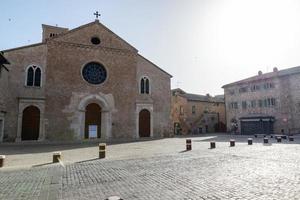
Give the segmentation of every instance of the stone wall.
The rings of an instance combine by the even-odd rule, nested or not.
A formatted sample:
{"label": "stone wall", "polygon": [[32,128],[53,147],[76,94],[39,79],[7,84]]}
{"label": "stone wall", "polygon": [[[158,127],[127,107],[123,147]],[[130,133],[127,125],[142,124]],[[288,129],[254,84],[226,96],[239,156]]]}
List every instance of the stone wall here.
{"label": "stone wall", "polygon": [[[24,111],[19,110],[19,102],[20,98],[39,99],[45,97],[45,89],[46,85],[45,75],[47,70],[46,67],[46,52],[47,50],[46,45],[42,44],[43,45],[31,46],[25,48],[21,48],[13,50],[4,51],[4,55],[10,62],[10,70],[8,79],[9,83],[8,87],[9,93],[7,100],[6,99],[7,109],[4,140],[14,141],[17,136],[18,122],[18,115]],[[42,70],[42,87],[28,87],[25,85],[26,79],[26,68],[31,65],[35,65],[39,66]]]}
{"label": "stone wall", "polygon": [[[133,138],[135,131],[135,116],[135,104],[136,94],[138,90],[135,78],[136,74],[136,55],[129,52],[122,52],[111,50],[105,50],[101,48],[83,48],[79,46],[74,46],[63,43],[48,42],[48,69],[47,73],[46,108],[48,123],[46,127],[47,132],[53,134],[62,134],[71,130],[72,131],[71,125],[77,117],[78,104],[81,99],[90,94],[96,94],[100,93],[107,94],[111,94],[115,103],[115,110],[113,111],[112,120],[113,125],[112,130],[112,137],[117,138]],[[99,85],[91,85],[83,79],[81,71],[84,65],[92,61],[102,63],[107,71],[107,78],[105,82]],[[77,105],[70,105],[77,101]]]}
{"label": "stone wall", "polygon": [[[300,74],[292,74],[294,75],[278,76],[274,76],[273,78],[256,81],[248,83],[233,85],[224,88],[225,95],[227,124],[228,131],[230,131],[231,124],[231,120],[234,118],[238,120],[238,132],[240,132],[240,123],[239,118],[243,117],[260,116],[271,116],[275,117],[274,130],[275,133],[280,133],[283,128],[285,133],[296,131],[300,131],[300,127],[298,121],[300,120],[299,111],[300,103],[299,88],[300,80],[299,82]],[[268,82],[272,82],[275,87],[271,89],[262,89],[258,91],[253,92],[249,91],[245,93],[238,93],[239,88],[249,86],[256,84],[263,84]],[[266,98],[276,98],[276,105],[273,107],[258,107],[258,105],[254,108],[251,107],[249,103],[253,100],[265,99]],[[230,102],[238,102],[238,109],[230,109]],[[242,101],[248,101],[247,109],[242,109]],[[235,91],[234,95],[231,94],[231,91]]]}
{"label": "stone wall", "polygon": [[139,84],[142,77],[145,76],[149,78],[150,82],[150,94],[140,94],[138,89],[137,92],[138,96],[137,97],[137,103],[144,104],[153,104],[153,114],[154,112],[153,121],[153,129],[154,137],[158,137],[169,136],[171,133],[170,115],[171,103],[171,97],[170,80],[171,76],[161,70],[152,63],[146,59],[139,55],[137,59],[137,68],[136,83],[136,87],[139,88]]}

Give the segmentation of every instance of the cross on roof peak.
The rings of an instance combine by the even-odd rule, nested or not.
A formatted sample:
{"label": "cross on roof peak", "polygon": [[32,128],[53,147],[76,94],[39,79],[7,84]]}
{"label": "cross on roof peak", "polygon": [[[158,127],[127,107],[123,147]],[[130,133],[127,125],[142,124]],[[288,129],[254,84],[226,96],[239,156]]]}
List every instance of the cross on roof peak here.
{"label": "cross on roof peak", "polygon": [[97,11],[93,14],[95,15],[97,20],[98,20],[98,17],[102,15]]}

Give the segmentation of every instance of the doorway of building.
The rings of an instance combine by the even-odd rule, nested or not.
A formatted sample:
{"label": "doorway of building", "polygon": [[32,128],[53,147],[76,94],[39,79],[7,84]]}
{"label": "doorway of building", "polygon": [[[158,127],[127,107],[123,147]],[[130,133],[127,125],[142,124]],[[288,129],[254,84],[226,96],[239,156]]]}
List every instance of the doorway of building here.
{"label": "doorway of building", "polygon": [[22,122],[22,128],[21,139],[24,140],[38,140],[39,135],[40,123],[40,109],[34,106],[28,106],[28,107],[24,109],[23,113]]}
{"label": "doorway of building", "polygon": [[150,118],[151,114],[150,113],[147,109],[144,109],[140,111],[139,116],[139,137],[150,137],[151,132],[150,129],[151,129]]}
{"label": "doorway of building", "polygon": [[85,119],[85,138],[101,138],[101,108],[98,104],[94,103],[92,103],[86,106]]}

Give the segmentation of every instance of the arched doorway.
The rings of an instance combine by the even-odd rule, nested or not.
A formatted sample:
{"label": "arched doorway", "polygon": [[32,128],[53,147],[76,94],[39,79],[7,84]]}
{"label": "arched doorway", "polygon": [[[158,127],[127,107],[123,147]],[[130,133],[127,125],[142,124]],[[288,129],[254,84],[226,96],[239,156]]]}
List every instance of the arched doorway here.
{"label": "arched doorway", "polygon": [[40,122],[40,109],[34,106],[28,106],[28,107],[24,109],[23,113],[22,122],[22,130],[21,139],[24,140],[38,140],[39,136]]}
{"label": "arched doorway", "polygon": [[146,109],[144,109],[140,111],[139,116],[139,136],[142,137],[150,137],[151,124],[150,123],[150,112]]}
{"label": "arched doorway", "polygon": [[92,103],[86,106],[85,119],[85,138],[95,137],[100,138],[101,136],[101,108],[98,104],[94,103]]}

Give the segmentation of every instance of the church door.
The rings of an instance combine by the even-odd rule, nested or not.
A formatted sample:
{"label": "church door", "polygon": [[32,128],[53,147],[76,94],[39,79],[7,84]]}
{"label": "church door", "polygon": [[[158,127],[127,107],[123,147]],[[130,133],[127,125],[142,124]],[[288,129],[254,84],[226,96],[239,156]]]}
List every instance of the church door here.
{"label": "church door", "polygon": [[101,108],[98,104],[94,103],[90,103],[92,104],[87,105],[86,109],[85,118],[85,138],[100,138],[101,136]]}
{"label": "church door", "polygon": [[142,137],[150,137],[150,112],[148,110],[144,109],[140,111],[139,116],[139,136]]}
{"label": "church door", "polygon": [[22,134],[21,136],[22,140],[38,140],[39,135],[40,121],[40,111],[37,107],[33,106],[28,106],[30,107],[25,108],[23,112],[22,125]]}

